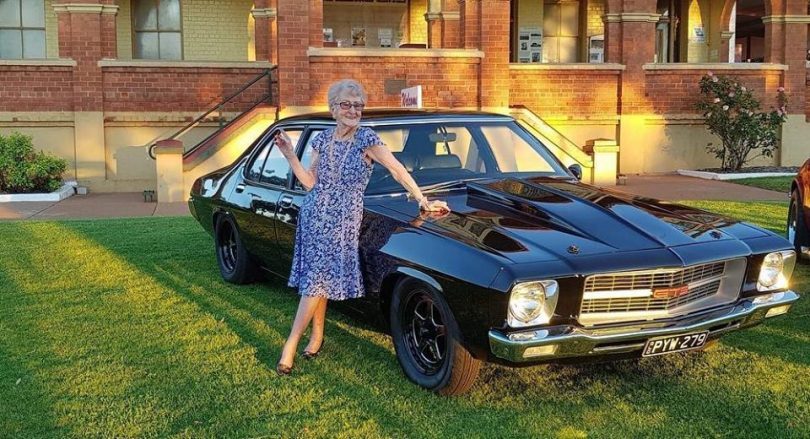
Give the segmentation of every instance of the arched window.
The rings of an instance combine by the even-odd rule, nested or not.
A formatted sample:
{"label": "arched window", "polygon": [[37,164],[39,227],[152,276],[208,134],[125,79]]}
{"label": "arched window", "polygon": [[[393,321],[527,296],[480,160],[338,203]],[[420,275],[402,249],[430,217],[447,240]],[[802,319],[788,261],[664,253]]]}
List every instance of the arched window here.
{"label": "arched window", "polygon": [[133,16],[133,57],[139,59],[182,59],[182,34],[180,0],[132,0]]}
{"label": "arched window", "polygon": [[0,0],[0,59],[46,58],[45,16],[44,11],[44,0]]}
{"label": "arched window", "polygon": [[736,4],[736,11],[734,25],[734,62],[764,62],[764,42],[765,38],[764,25],[761,18],[765,15],[764,0],[738,0]]}

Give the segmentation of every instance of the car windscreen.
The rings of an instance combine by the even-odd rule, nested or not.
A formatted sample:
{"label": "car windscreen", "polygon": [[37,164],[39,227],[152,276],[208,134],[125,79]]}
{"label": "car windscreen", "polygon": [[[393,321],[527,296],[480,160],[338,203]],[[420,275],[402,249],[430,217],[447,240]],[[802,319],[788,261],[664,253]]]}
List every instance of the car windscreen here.
{"label": "car windscreen", "polygon": [[[431,185],[451,181],[484,178],[535,176],[539,175],[554,176],[567,176],[566,170],[546,147],[514,122],[494,122],[413,123],[405,125],[377,126],[373,128],[394,156],[410,173],[419,186]],[[401,191],[403,187],[395,181],[387,169],[375,163],[366,194],[370,195]]]}

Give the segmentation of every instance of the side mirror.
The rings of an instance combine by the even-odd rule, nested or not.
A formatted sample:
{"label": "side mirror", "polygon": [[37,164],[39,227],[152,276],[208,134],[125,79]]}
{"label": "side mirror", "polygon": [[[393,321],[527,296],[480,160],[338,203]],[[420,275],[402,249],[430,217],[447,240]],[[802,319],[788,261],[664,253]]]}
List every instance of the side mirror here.
{"label": "side mirror", "polygon": [[581,166],[578,164],[573,164],[568,167],[568,169],[577,179],[581,181],[583,172]]}

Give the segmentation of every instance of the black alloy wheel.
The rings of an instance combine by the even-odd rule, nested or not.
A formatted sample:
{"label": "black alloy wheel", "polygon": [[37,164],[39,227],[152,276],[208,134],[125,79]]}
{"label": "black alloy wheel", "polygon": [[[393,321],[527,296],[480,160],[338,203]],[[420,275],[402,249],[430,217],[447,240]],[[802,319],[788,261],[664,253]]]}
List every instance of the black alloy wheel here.
{"label": "black alloy wheel", "polygon": [[232,217],[228,215],[222,215],[218,217],[215,229],[215,249],[220,272],[223,279],[228,282],[238,284],[244,284],[254,281],[257,272],[256,267],[250,255],[245,248],[240,236],[239,231]]}
{"label": "black alloy wheel", "polygon": [[802,260],[805,255],[802,252],[803,248],[810,247],[810,234],[804,220],[804,216],[803,207],[800,199],[798,190],[794,190],[791,194],[788,215],[786,234],[788,240],[792,243],[797,254],[797,259]]}
{"label": "black alloy wheel", "polygon": [[423,291],[417,290],[408,296],[404,305],[401,309],[401,321],[402,329],[405,339],[405,343],[411,356],[420,372],[427,375],[433,375],[438,372],[447,354],[447,330],[441,319],[441,312],[436,309],[436,305],[430,296]]}
{"label": "black alloy wheel", "polygon": [[408,378],[419,386],[444,395],[453,395],[463,393],[471,387],[478,375],[481,362],[473,357],[460,342],[460,332],[451,311],[441,295],[434,289],[416,280],[406,280],[398,285],[393,294],[390,311],[392,335],[398,360]]}

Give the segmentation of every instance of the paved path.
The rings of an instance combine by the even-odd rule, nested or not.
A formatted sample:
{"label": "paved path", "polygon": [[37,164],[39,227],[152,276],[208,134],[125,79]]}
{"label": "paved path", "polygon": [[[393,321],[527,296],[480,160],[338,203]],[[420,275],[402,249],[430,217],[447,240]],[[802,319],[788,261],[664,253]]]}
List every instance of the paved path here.
{"label": "paved path", "polygon": [[28,219],[53,220],[75,218],[105,218],[128,217],[165,216],[179,216],[190,215],[187,204],[183,202],[175,203],[165,203],[145,202],[141,193],[93,193],[83,196],[75,195],[60,202],[22,202],[0,203],[0,219]]}
{"label": "paved path", "polygon": [[[190,215],[186,203],[164,203],[144,202],[141,193],[110,193],[98,194],[92,193],[84,196],[76,195],[60,202],[28,202],[0,203],[0,220],[29,219],[50,220],[76,218],[103,218],[159,216],[181,216]],[[649,175],[639,176],[629,175],[626,185],[616,186],[618,190],[646,197],[668,200],[726,200],[749,201],[787,201],[787,194],[725,182],[707,180],[677,175]]]}
{"label": "paved path", "polygon": [[672,174],[665,175],[629,175],[626,185],[615,186],[619,190],[646,197],[672,201],[683,200],[719,200],[742,201],[788,201],[788,194],[749,186],[714,180],[709,180]]}

